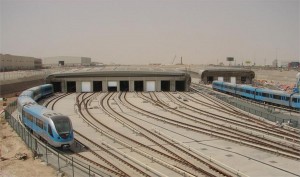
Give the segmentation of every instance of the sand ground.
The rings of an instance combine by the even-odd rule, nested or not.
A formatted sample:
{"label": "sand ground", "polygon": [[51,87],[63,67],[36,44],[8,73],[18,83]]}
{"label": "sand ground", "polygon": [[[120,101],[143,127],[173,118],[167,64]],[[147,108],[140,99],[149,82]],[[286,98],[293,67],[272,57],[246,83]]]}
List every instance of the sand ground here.
{"label": "sand ground", "polygon": [[[49,166],[47,166],[45,162],[43,162],[39,159],[34,159],[31,151],[27,148],[25,144],[22,140],[4,119],[4,115],[2,113],[0,120],[0,158],[1,156],[0,163],[0,177],[53,177],[57,176],[56,170]],[[28,156],[26,160],[19,160],[14,157],[18,153],[24,153]]]}

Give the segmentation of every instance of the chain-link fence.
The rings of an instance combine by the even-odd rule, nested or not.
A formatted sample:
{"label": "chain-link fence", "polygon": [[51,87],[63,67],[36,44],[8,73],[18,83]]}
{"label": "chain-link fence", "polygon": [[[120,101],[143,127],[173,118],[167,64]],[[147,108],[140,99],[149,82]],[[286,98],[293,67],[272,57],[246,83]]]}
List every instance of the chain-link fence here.
{"label": "chain-link fence", "polygon": [[18,121],[17,117],[13,114],[16,110],[16,101],[7,106],[5,110],[5,118],[6,120],[14,130],[21,138],[30,149],[36,157],[40,158],[40,159],[56,169],[60,172],[68,176],[77,177],[85,177],[89,176],[90,177],[99,176],[108,177],[109,175],[81,161],[70,156],[65,155],[56,150],[44,143],[38,139],[31,133]]}

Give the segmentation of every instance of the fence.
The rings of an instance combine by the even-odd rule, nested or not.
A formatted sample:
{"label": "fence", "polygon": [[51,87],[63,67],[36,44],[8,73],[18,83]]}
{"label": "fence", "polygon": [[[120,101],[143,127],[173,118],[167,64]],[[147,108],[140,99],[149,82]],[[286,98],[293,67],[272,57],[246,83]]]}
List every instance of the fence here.
{"label": "fence", "polygon": [[255,115],[265,118],[270,121],[277,122],[281,124],[284,123],[289,123],[289,126],[297,128],[298,126],[298,121],[292,119],[281,117],[271,114],[271,110],[268,112],[261,111],[257,109],[238,103],[234,101],[228,97],[227,96],[215,95],[216,97],[217,98],[221,100],[238,108]]}
{"label": "fence", "polygon": [[34,136],[19,122],[17,118],[12,115],[16,112],[16,101],[7,106],[5,110],[5,119],[15,131],[21,138],[34,154],[49,165],[68,176],[77,177],[85,177],[89,176],[90,177],[99,176],[108,177],[109,175],[81,161],[70,156],[67,156],[52,148],[42,142]]}

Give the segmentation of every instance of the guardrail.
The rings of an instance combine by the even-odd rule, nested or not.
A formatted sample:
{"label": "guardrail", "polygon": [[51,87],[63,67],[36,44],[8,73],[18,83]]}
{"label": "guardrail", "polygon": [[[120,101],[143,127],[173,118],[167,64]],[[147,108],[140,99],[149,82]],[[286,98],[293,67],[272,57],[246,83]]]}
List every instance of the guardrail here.
{"label": "guardrail", "polygon": [[4,111],[5,115],[5,119],[25,143],[27,146],[34,154],[36,156],[49,165],[58,170],[58,172],[63,173],[68,176],[76,177],[99,176],[107,177],[111,176],[77,159],[63,154],[44,143],[31,134],[18,120],[17,118],[13,116],[15,114],[17,106],[16,101],[10,104]]}

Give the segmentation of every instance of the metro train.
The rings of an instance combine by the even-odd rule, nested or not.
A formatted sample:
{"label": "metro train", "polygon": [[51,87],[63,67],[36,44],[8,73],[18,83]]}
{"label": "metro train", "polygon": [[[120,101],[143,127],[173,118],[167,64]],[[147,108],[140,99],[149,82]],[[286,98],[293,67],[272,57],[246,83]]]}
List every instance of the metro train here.
{"label": "metro train", "polygon": [[24,91],[19,95],[17,102],[17,106],[21,122],[34,134],[41,139],[45,141],[54,147],[60,147],[65,149],[70,147],[74,140],[73,130],[71,121],[68,117],[54,111],[46,108],[35,102],[40,99],[46,97],[53,94],[53,84],[46,84],[40,86],[34,87]]}
{"label": "metro train", "polygon": [[292,108],[298,110],[300,110],[300,94],[294,93],[290,94],[282,91],[273,90],[262,88],[253,87],[248,85],[234,84],[221,81],[213,81],[212,86],[213,89],[222,92],[237,96],[239,96],[250,99],[258,101],[286,107]]}

